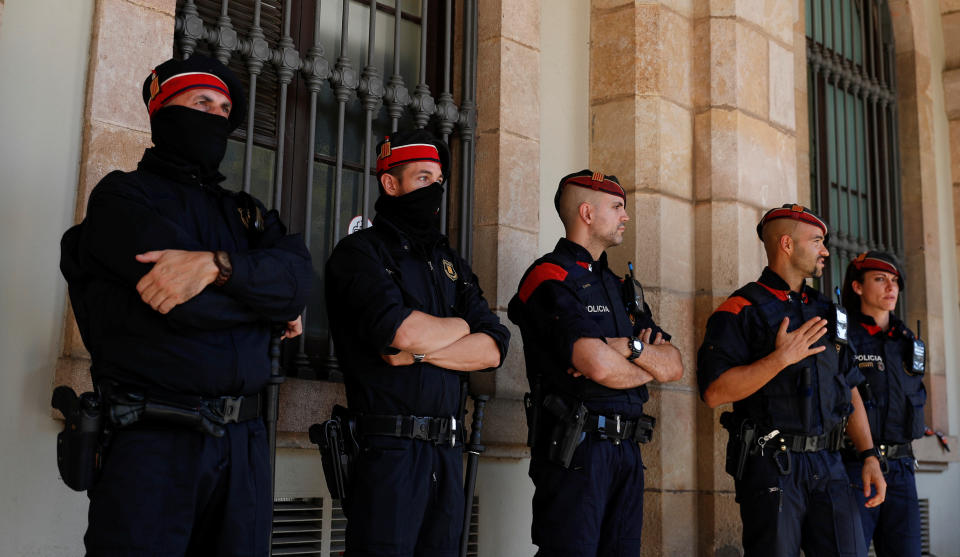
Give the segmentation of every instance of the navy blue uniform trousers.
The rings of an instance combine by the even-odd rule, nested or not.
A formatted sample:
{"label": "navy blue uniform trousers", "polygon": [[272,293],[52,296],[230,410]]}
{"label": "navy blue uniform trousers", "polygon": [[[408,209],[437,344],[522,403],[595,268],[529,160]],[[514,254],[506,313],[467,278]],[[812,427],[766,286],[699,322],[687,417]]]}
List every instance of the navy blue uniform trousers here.
{"label": "navy blue uniform trousers", "polygon": [[[789,474],[783,475],[774,460],[769,446],[765,456],[757,455],[748,457],[742,479],[736,482],[736,491],[743,524],[744,557],[797,557],[801,548],[807,556],[824,557],[866,557],[867,553],[853,490],[838,452],[790,453],[791,469]],[[781,463],[785,463],[784,455],[780,455]]]}
{"label": "navy blue uniform trousers", "polygon": [[190,430],[161,427],[149,429],[145,426],[121,430],[114,435],[99,480],[90,490],[89,525],[84,539],[88,556],[146,557],[199,556],[266,556],[272,509],[270,497],[269,457],[264,424],[258,419],[226,426],[226,434],[219,438]]}
{"label": "navy blue uniform trousers", "polygon": [[537,557],[640,557],[643,510],[644,469],[639,446],[636,442],[624,442],[618,445],[591,434],[575,450],[569,470],[536,454],[531,461],[530,475],[536,487],[533,503],[532,540],[539,548]]}
{"label": "navy blue uniform trousers", "polygon": [[863,506],[866,499],[862,491],[863,485],[861,473],[862,465],[857,462],[847,462],[846,466],[850,481],[855,486],[866,546],[873,540],[876,557],[921,557],[921,528],[918,498],[915,479],[914,462],[912,458],[901,458],[888,461],[889,468],[885,476],[887,487],[884,503],[880,506],[868,509]]}
{"label": "navy blue uniform trousers", "polygon": [[363,441],[363,448],[357,460],[348,495],[346,546],[346,557],[458,557],[464,510],[462,446],[436,445],[431,442],[382,436],[368,436]]}

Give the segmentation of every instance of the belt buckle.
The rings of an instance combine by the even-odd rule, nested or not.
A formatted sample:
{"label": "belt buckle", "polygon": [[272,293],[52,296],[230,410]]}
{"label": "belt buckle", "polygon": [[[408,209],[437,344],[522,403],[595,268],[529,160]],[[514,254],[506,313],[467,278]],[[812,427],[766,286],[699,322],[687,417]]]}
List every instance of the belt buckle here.
{"label": "belt buckle", "polygon": [[430,417],[414,417],[412,425],[411,438],[416,439],[418,435],[423,436],[420,438],[427,440],[430,438]]}
{"label": "belt buckle", "polygon": [[457,425],[457,421],[454,415],[450,415],[450,437],[449,441],[451,447],[455,447],[456,443]]}
{"label": "belt buckle", "polygon": [[240,411],[244,397],[242,396],[236,397],[223,397],[223,405],[222,418],[225,423],[233,423],[238,421],[240,415]]}

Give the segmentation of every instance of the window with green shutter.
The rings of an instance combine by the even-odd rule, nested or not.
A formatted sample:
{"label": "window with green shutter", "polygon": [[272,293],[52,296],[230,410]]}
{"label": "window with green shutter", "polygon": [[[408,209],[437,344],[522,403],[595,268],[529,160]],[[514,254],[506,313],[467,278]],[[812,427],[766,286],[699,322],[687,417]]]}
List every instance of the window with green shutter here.
{"label": "window with green shutter", "polygon": [[847,263],[860,252],[873,249],[890,252],[902,259],[903,251],[896,109],[895,55],[889,8],[886,0],[805,0],[808,71],[808,83],[812,206],[831,226],[828,249],[832,252],[820,286],[826,293],[841,285]]}

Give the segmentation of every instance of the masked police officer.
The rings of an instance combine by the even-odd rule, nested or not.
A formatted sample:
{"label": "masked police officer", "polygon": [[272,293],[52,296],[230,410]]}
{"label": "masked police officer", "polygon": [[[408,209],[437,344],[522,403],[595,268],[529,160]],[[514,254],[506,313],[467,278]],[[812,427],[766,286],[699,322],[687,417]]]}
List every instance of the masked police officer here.
{"label": "masked police officer", "polygon": [[649,396],[645,384],[652,380],[663,382],[679,380],[683,372],[679,351],[669,343],[670,337],[653,322],[647,304],[631,295],[624,296],[623,287],[635,288],[632,276],[624,282],[608,268],[605,249],[621,244],[628,217],[625,208],[626,195],[616,177],[584,170],[561,178],[554,202],[567,233],[551,252],[534,262],[521,279],[518,291],[509,304],[509,318],[520,327],[531,391],[526,404],[532,454],[530,473],[534,486],[532,539],[539,547],[538,556],[639,556],[643,505],[643,466],[638,442],[649,441],[655,421],[641,411]]}
{"label": "masked police officer", "polygon": [[463,438],[461,372],[491,370],[503,362],[510,334],[488,307],[469,264],[456,254],[440,231],[440,210],[449,157],[446,145],[424,129],[393,133],[378,146],[377,172],[381,190],[372,227],[347,236],[338,243],[326,266],[326,293],[331,331],[343,373],[349,409],[355,417],[361,447],[348,488],[346,554],[350,557],[373,556],[457,556],[464,508],[462,473]]}
{"label": "masked police officer", "polygon": [[92,190],[84,222],[64,234],[61,267],[69,284],[71,301],[83,339],[91,355],[93,383],[103,398],[110,438],[99,479],[88,490],[90,501],[86,547],[89,555],[266,555],[271,518],[269,455],[258,395],[270,377],[268,350],[271,322],[287,323],[287,337],[301,333],[300,314],[308,295],[311,273],[310,257],[300,236],[288,235],[276,214],[248,195],[226,191],[217,185],[225,178],[217,171],[230,133],[245,115],[245,92],[235,75],[217,61],[195,54],[186,61],[170,60],[156,67],[143,84],[143,98],[149,113],[154,147],[147,149],[135,172],[112,171]]}
{"label": "masked police officer", "polygon": [[758,280],[734,292],[709,318],[703,343],[698,354],[698,380],[702,397],[710,407],[733,402],[733,412],[722,415],[721,422],[730,432],[726,468],[734,477],[743,526],[745,557],[796,556],[800,547],[810,556],[866,555],[856,502],[838,451],[846,429],[863,463],[862,481],[868,495],[872,484],[877,493],[864,503],[871,508],[883,502],[885,486],[876,452],[873,447],[861,398],[854,386],[863,380],[852,357],[845,312],[804,283],[806,278],[819,277],[829,253],[826,247],[827,224],[803,206],[788,204],[766,212],[757,227],[769,262]]}
{"label": "masked police officer", "polygon": [[[915,479],[915,465],[911,441],[924,435],[924,408],[926,393],[923,383],[925,367],[925,347],[893,312],[906,283],[903,272],[895,257],[885,252],[871,251],[858,255],[847,267],[843,290],[843,302],[851,318],[849,334],[857,349],[856,361],[866,380],[857,387],[864,403],[875,447],[879,449],[887,486],[885,503],[878,507],[861,507],[860,511],[866,544],[873,540],[877,557],[919,557],[921,553],[921,526]],[[842,451],[850,481],[862,488],[862,467],[854,449]],[[858,498],[862,503],[865,497],[858,491]]]}

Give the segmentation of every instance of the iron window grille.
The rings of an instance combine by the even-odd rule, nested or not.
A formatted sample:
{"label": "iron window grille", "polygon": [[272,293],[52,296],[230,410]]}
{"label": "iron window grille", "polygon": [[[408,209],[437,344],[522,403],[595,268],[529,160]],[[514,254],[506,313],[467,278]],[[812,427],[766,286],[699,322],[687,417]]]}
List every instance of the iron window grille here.
{"label": "iron window grille", "polygon": [[410,127],[429,128],[451,145],[454,163],[444,199],[442,226],[466,260],[471,258],[476,115],[477,0],[177,0],[174,54],[185,58],[197,51],[217,58],[233,69],[247,87],[250,101],[245,121],[232,135],[221,170],[228,177],[225,187],[250,192],[279,211],[292,232],[302,232],[314,259],[313,293],[303,316],[305,334],[283,349],[286,374],[307,378],[340,379],[340,375],[328,330],[324,293],[323,267],[337,241],[373,218],[373,204],[379,192],[375,176],[375,145],[386,133]]}
{"label": "iron window grille", "polygon": [[826,219],[831,227],[829,245],[831,254],[820,285],[827,294],[841,286],[846,266],[851,259],[863,251],[876,249],[893,253],[902,260],[903,254],[900,177],[896,105],[895,54],[889,8],[886,0],[805,0],[807,41],[811,177],[813,208]]}

